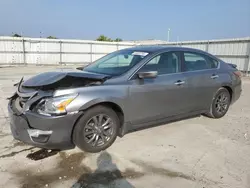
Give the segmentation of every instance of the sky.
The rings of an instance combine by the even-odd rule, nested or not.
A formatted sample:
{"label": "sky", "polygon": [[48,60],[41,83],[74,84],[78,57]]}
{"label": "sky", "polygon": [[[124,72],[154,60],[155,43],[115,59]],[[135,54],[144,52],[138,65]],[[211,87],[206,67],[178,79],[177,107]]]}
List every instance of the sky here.
{"label": "sky", "polygon": [[51,35],[59,38],[78,39],[93,40],[102,34],[111,38],[121,38],[124,40],[145,40],[150,39],[167,40],[168,27],[170,30],[170,41],[205,40],[227,38],[237,38],[250,36],[250,0],[151,0],[54,0],[0,0],[0,35],[12,35],[12,33],[17,33],[27,37],[46,37]]}

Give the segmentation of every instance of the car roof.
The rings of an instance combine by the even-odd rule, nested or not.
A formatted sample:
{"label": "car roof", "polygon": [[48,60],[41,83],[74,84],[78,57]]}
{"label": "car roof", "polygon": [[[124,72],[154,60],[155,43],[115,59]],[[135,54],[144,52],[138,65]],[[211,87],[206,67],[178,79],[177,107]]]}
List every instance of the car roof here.
{"label": "car roof", "polygon": [[205,53],[204,51],[196,49],[184,47],[175,46],[159,45],[145,45],[141,46],[137,46],[130,48],[123,49],[126,50],[141,51],[145,52],[152,53],[164,50],[174,51],[172,50],[181,51],[185,51],[200,52]]}

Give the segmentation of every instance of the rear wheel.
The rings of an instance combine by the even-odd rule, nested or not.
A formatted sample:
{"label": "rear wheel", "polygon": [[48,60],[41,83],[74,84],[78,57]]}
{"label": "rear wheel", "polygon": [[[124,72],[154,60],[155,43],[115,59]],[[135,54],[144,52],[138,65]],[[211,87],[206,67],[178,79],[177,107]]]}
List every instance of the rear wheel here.
{"label": "rear wheel", "polygon": [[212,118],[220,118],[224,116],[227,112],[230,105],[231,99],[231,97],[229,91],[225,88],[220,88],[216,93],[214,97],[209,111],[206,115],[207,115]]}
{"label": "rear wheel", "polygon": [[103,106],[98,106],[88,109],[78,122],[74,130],[74,142],[76,146],[85,151],[95,153],[95,152],[99,152],[106,149],[107,148],[114,142],[117,136],[120,123],[119,119],[116,113],[110,108]]}

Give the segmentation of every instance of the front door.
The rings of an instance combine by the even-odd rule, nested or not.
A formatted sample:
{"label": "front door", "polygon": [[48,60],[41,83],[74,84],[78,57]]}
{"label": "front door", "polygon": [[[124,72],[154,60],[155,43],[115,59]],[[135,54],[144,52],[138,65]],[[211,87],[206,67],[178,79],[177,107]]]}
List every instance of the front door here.
{"label": "front door", "polygon": [[189,99],[185,97],[185,92],[188,90],[184,74],[180,72],[181,68],[180,57],[178,52],[166,52],[156,56],[152,59],[137,72],[158,71],[158,76],[154,78],[148,78],[140,79],[136,76],[130,80],[129,97],[129,104],[133,107],[129,114],[130,118],[132,124],[142,123],[152,121],[170,116],[187,112],[187,103]]}

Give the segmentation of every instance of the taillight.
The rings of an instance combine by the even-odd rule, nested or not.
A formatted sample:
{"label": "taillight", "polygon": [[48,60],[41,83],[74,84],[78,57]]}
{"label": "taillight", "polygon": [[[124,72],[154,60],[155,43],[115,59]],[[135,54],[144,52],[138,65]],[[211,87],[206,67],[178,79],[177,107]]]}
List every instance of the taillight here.
{"label": "taillight", "polygon": [[240,78],[242,77],[242,75],[241,71],[236,71],[232,72],[235,73],[233,74]]}

